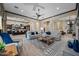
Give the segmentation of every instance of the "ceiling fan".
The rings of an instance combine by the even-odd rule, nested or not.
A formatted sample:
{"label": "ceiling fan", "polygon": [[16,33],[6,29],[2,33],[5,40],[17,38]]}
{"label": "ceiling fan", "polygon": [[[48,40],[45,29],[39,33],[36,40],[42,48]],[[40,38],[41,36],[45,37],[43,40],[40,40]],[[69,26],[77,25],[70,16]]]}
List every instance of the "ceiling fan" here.
{"label": "ceiling fan", "polygon": [[40,14],[40,10],[43,9],[44,9],[46,8],[38,3],[24,3],[25,6],[33,6],[33,9],[32,9],[35,13],[34,18],[35,16],[38,20],[40,16],[41,18],[41,16],[45,14]]}
{"label": "ceiling fan", "polygon": [[38,8],[37,12],[35,14],[37,18],[38,19],[45,14],[40,14],[40,9]]}
{"label": "ceiling fan", "polygon": [[22,3],[26,6],[33,6],[33,11],[35,11],[37,7],[42,8],[40,9],[44,9],[46,8],[38,3]]}

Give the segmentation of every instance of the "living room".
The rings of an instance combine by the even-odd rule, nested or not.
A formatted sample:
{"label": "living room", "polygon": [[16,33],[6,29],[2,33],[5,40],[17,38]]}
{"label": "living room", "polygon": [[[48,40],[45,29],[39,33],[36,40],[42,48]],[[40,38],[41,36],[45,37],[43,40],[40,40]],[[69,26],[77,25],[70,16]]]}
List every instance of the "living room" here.
{"label": "living room", "polygon": [[[16,55],[21,56],[66,56],[79,55],[78,51],[79,49],[79,48],[75,48],[77,49],[73,51],[70,47],[72,47],[70,46],[75,44],[72,44],[72,42],[74,39],[78,39],[78,27],[76,25],[76,20],[78,16],[78,10],[77,8],[78,4],[74,3],[55,3],[57,4],[51,3],[23,3],[17,4],[19,3],[7,3],[9,4],[4,3],[2,4],[0,4],[0,43],[1,41],[0,45],[2,45],[3,46],[0,51],[0,55],[7,56],[13,56],[11,55],[16,56]],[[20,44],[17,44],[18,43]]]}

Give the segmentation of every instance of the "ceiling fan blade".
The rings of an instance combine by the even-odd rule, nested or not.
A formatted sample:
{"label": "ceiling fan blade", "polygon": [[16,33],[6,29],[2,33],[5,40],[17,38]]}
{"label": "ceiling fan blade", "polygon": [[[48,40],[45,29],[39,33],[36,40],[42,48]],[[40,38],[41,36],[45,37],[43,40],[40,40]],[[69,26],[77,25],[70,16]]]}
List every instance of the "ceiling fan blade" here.
{"label": "ceiling fan blade", "polygon": [[33,8],[34,12],[37,7],[44,9],[46,8],[42,6],[37,3],[35,3]]}
{"label": "ceiling fan blade", "polygon": [[38,4],[37,6],[43,9],[44,9],[46,8]]}
{"label": "ceiling fan blade", "polygon": [[33,6],[33,11],[37,10],[36,9],[36,5]]}

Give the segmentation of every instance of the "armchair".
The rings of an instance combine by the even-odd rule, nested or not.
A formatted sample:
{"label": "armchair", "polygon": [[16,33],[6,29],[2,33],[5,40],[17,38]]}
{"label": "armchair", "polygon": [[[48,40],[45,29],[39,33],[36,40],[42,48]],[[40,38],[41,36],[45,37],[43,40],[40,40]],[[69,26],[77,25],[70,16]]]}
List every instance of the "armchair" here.
{"label": "armchair", "polygon": [[23,47],[21,46],[19,41],[13,41],[9,34],[4,32],[2,33],[0,33],[0,35],[2,39],[2,40],[5,44],[6,46],[11,45],[15,45],[17,48],[19,53],[21,51],[18,49]]}

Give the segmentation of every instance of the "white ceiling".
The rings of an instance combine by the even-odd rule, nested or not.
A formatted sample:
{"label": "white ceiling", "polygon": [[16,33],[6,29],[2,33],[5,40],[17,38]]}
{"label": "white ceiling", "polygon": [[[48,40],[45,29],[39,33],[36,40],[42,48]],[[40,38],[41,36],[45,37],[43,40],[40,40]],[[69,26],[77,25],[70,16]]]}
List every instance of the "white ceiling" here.
{"label": "white ceiling", "polygon": [[46,18],[56,15],[62,13],[72,10],[76,8],[76,4],[74,3],[24,3],[26,4],[22,3],[4,3],[4,6],[5,10],[9,11],[10,12],[11,12],[22,15],[27,16],[32,18],[37,19],[36,12],[39,12],[36,10],[40,9],[39,14],[43,15],[39,17],[40,20]]}

